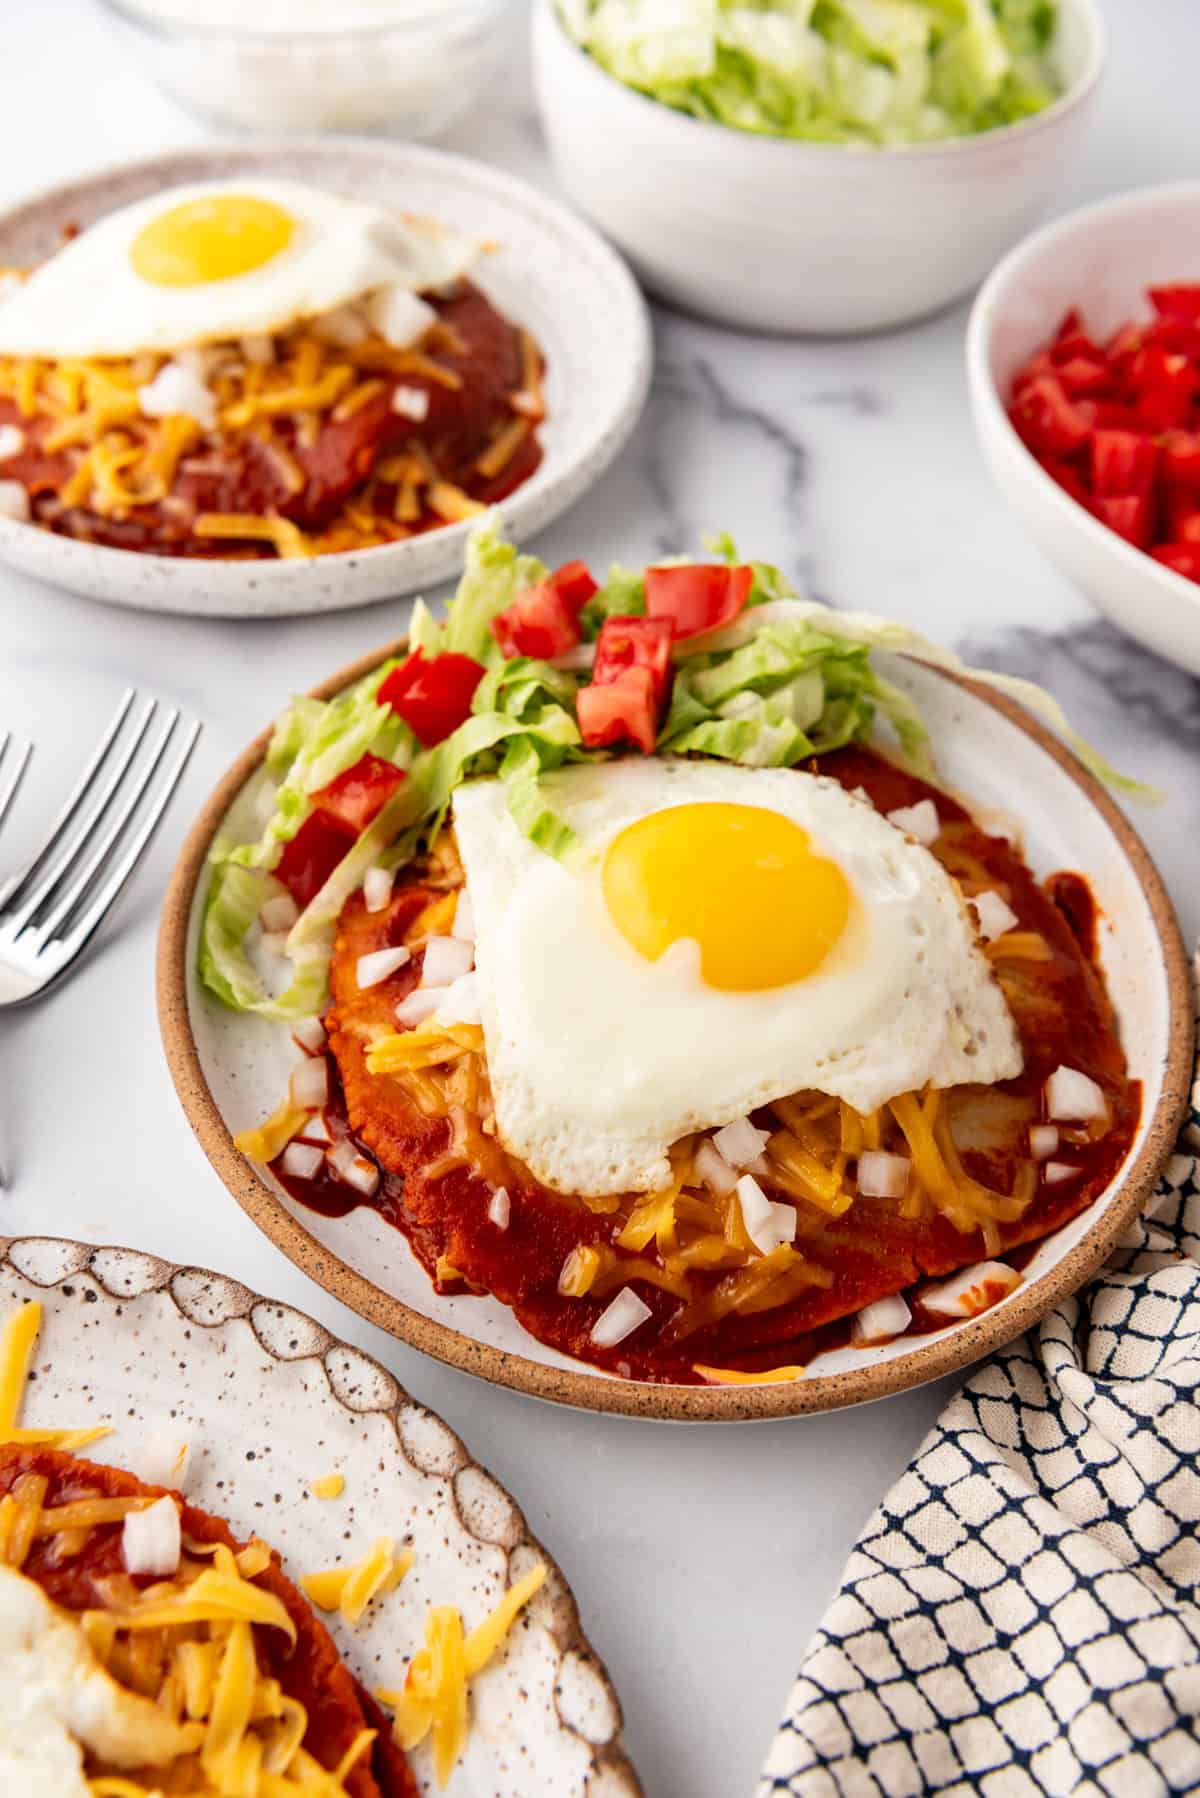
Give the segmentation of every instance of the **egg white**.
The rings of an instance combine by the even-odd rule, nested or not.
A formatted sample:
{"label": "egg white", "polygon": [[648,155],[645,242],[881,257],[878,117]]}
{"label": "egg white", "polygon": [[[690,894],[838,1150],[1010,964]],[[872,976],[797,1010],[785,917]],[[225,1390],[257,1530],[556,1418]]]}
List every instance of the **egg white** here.
{"label": "egg white", "polygon": [[[185,185],[163,191],[106,215],[79,235],[0,300],[0,356],[121,357],[276,332],[392,285],[413,292],[433,290],[465,274],[479,253],[479,244],[432,221],[419,220],[291,181],[253,178]],[[131,246],[148,222],[186,202],[224,195],[252,195],[282,207],[295,222],[291,241],[274,257],[244,274],[185,287],[163,287],[140,278],[130,259]]]}
{"label": "egg white", "polygon": [[[571,869],[532,846],[508,815],[504,786],[494,779],[469,783],[455,794],[454,822],[475,920],[478,987],[499,1138],[543,1183],[556,1190],[590,1194],[655,1190],[669,1181],[668,1147],[683,1135],[729,1122],[774,1099],[806,1088],[828,1093],[867,1113],[903,1091],[1013,1077],[1023,1064],[1014,1023],[957,888],[934,857],[833,780],[791,770],[758,770],[714,762],[634,758],[562,770],[546,779],[547,799],[586,845],[582,864]],[[604,902],[599,868],[605,846],[627,825],[660,809],[710,801],[766,807],[794,820],[845,874],[858,901],[842,938],[813,974],[791,985],[750,992],[717,991],[702,982],[696,944],[676,944],[654,964],[641,957],[614,926]]]}

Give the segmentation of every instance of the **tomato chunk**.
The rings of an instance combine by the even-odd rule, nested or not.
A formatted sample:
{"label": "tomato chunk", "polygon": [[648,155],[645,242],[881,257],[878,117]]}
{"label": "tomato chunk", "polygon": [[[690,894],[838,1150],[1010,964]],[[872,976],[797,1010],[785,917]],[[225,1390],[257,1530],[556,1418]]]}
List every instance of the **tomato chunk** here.
{"label": "tomato chunk", "polygon": [[321,811],[313,811],[285,847],[273,873],[287,889],[302,910],[309,904],[347,853],[359,833]]}
{"label": "tomato chunk", "polygon": [[1149,297],[1156,311],[1161,315],[1182,319],[1191,323],[1200,324],[1200,283],[1178,283],[1149,288]]}
{"label": "tomato chunk", "polygon": [[470,657],[451,652],[443,653],[428,659],[417,649],[385,679],[378,692],[379,702],[390,706],[409,726],[423,746],[433,746],[446,738],[468,717],[474,692],[484,673],[482,665]]}
{"label": "tomato chunk", "polygon": [[1153,487],[1158,460],[1158,448],[1154,442],[1131,431],[1096,429],[1091,437],[1091,468],[1093,489],[1097,495],[1147,495]]}
{"label": "tomato chunk", "polygon": [[646,754],[653,753],[657,731],[657,705],[653,675],[648,667],[634,665],[624,669],[612,680],[583,687],[577,695],[577,715],[584,745],[593,749],[621,742],[629,742]]}
{"label": "tomato chunk", "polygon": [[753,583],[753,570],[748,566],[729,567],[721,564],[699,564],[647,569],[645,577],[647,615],[668,620],[677,639],[713,630],[731,622],[745,605]]}
{"label": "tomato chunk", "polygon": [[1153,512],[1150,497],[1145,494],[1124,494],[1116,496],[1098,496],[1092,502],[1097,516],[1114,532],[1139,548],[1148,548],[1152,537]]}
{"label": "tomato chunk", "polygon": [[1082,403],[1071,399],[1056,376],[1043,375],[1030,382],[1015,399],[1011,415],[1014,425],[1025,442],[1037,452],[1058,456],[1068,456],[1082,449],[1088,441],[1091,420]]}
{"label": "tomato chunk", "polygon": [[313,806],[332,821],[341,823],[356,837],[363,832],[406,778],[405,771],[385,759],[367,753],[325,787],[312,795]]}
{"label": "tomato chunk", "polygon": [[577,619],[577,611],[552,580],[546,580],[526,589],[517,596],[510,606],[491,620],[493,633],[506,657],[525,656],[545,660],[564,654],[578,643],[581,635]]}
{"label": "tomato chunk", "polygon": [[1148,430],[1154,432],[1185,426],[1190,422],[1192,407],[1200,380],[1187,355],[1152,345],[1139,352],[1129,365],[1128,378],[1137,392],[1137,409],[1141,423]]}
{"label": "tomato chunk", "polygon": [[583,560],[573,560],[563,565],[549,576],[549,583],[556,588],[575,613],[598,591],[598,586]]}
{"label": "tomato chunk", "polygon": [[1169,485],[1183,487],[1195,492],[1200,492],[1200,433],[1177,430],[1165,433],[1161,444],[1161,463],[1163,478]]}
{"label": "tomato chunk", "polygon": [[1154,558],[1184,577],[1195,582],[1200,582],[1200,545],[1169,543],[1156,544],[1150,552]]}
{"label": "tomato chunk", "polygon": [[597,640],[592,679],[595,684],[606,684],[618,679],[624,670],[631,667],[647,667],[653,679],[656,704],[661,706],[666,696],[671,674],[672,625],[667,618],[611,616],[604,621]]}

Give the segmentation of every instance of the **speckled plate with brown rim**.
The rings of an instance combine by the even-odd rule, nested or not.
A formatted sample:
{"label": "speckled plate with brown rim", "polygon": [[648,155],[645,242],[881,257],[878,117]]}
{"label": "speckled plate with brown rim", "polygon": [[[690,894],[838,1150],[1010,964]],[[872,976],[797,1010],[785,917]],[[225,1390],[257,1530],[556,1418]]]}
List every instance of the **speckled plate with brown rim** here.
{"label": "speckled plate with brown rim", "polygon": [[[1084,1282],[1101,1265],[1124,1226],[1144,1206],[1177,1135],[1191,1079],[1193,1029],[1189,971],[1172,906],[1147,851],[1119,807],[1054,736],[1011,701],[985,688],[904,658],[880,656],[879,665],[919,703],[929,729],[941,781],[984,816],[998,813],[1018,823],[1027,860],[1040,876],[1067,867],[1086,874],[1100,908],[1099,950],[1132,1075],[1143,1083],[1143,1111],[1136,1137],[1117,1177],[1086,1212],[1037,1245],[1014,1292],[982,1316],[925,1336],[823,1355],[800,1378],[754,1386],[653,1385],[610,1376],[537,1343],[491,1298],[437,1296],[400,1234],[363,1206],[344,1219],[325,1219],[294,1204],[274,1181],[238,1154],[231,1137],[276,1107],[296,1053],[286,1027],[226,1011],[201,990],[195,971],[195,947],[206,887],[206,856],[223,824],[254,837],[251,810],[268,732],[254,742],[217,785],[186,841],[165,902],[158,951],[158,1008],[167,1058],[182,1104],[207,1156],[239,1204],[298,1266],[370,1321],[418,1348],[480,1377],[548,1399],[594,1410],[680,1420],[738,1420],[826,1410],[887,1396],[959,1369],[1023,1332]],[[394,644],[361,659],[314,690],[325,699],[403,646]]]}
{"label": "speckled plate with brown rim", "polygon": [[[438,1417],[413,1401],[381,1365],[292,1308],[260,1297],[226,1276],[131,1251],[50,1238],[0,1238],[0,1323],[19,1302],[37,1298],[46,1307],[22,1421],[37,1427],[113,1422],[116,1431],[88,1452],[137,1473],[149,1437],[177,1429],[192,1449],[186,1496],[225,1518],[240,1537],[256,1532],[278,1549],[292,1578],[360,1551],[384,1531],[414,1548],[414,1564],[395,1595],[371,1608],[357,1630],[330,1620],[339,1650],[365,1687],[400,1684],[407,1659],[421,1643],[429,1604],[456,1604],[469,1625],[493,1607],[507,1587],[542,1559],[549,1575],[493,1661],[471,1685],[471,1734],[446,1791],[469,1798],[637,1798],[642,1789],[621,1745],[621,1712],[607,1675],[585,1640],[573,1596],[556,1565],[529,1533],[520,1509]],[[336,1469],[345,1474],[345,1491],[335,1500],[314,1499],[308,1482]],[[437,1791],[427,1742],[410,1757],[422,1793]]]}

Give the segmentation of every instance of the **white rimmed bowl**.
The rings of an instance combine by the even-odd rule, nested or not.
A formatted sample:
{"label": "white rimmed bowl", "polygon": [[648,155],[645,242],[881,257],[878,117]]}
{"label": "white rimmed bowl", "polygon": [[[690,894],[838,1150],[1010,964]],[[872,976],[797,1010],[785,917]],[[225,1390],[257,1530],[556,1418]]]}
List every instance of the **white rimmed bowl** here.
{"label": "white rimmed bowl", "polygon": [[1130,192],[1075,212],[1043,228],[1004,259],[984,284],[973,307],[967,334],[967,369],[972,411],[981,446],[994,478],[1044,553],[1118,625],[1150,649],[1200,675],[1200,588],[1117,536],[1062,490],[1020,440],[1005,413],[1013,376],[1031,353],[1051,337],[1065,311],[1078,305],[1093,333],[1102,338],[1128,318],[1150,314],[1145,289],[1159,283],[1200,280],[1200,181]]}
{"label": "white rimmed bowl", "polygon": [[750,134],[683,114],[620,83],[583,51],[562,27],[554,0],[534,0],[533,37],[535,83],[542,120],[560,180],[572,201],[624,251],[647,286],[663,299],[725,324],[782,333],[850,333],[894,326],[936,310],[968,291],[1007,247],[1032,225],[1082,131],[1104,63],[1105,32],[1094,0],[1061,0],[1056,56],[1064,92],[1051,106],[1029,120],[978,135],[924,145],[879,148],[805,143]]}
{"label": "white rimmed bowl", "polygon": [[[613,461],[636,425],[648,390],[653,355],[645,303],[625,265],[586,223],[524,182],[469,159],[418,146],[330,138],[197,148],[103,171],[60,186],[0,216],[0,266],[35,262],[60,245],[64,226],[85,224],[123,205],[187,181],[279,176],[437,219],[495,247],[475,273],[479,285],[509,318],[531,330],[545,354],[547,418],[540,431],[544,459],[533,475],[498,506],[507,533],[523,542],[577,500]],[[84,543],[0,515],[0,559],[43,581],[112,604],[165,613],[257,617],[318,613],[396,597],[458,575],[470,524],[449,524],[398,543],[292,561],[187,560]]]}
{"label": "white rimmed bowl", "polygon": [[[902,658],[880,656],[884,671],[915,698],[928,725],[942,783],[983,816],[1000,813],[1021,823],[1026,858],[1039,877],[1067,868],[1087,876],[1100,910],[1099,952],[1131,1074],[1142,1083],[1142,1113],[1128,1155],[1113,1180],[1086,1211],[1037,1245],[1014,1292],[980,1317],[866,1350],[849,1347],[818,1357],[801,1378],[749,1386],[660,1385],[621,1379],[560,1354],[529,1336],[506,1307],[490,1297],[438,1296],[400,1233],[369,1206],[329,1219],[295,1204],[267,1171],[252,1166],[235,1148],[232,1137],[276,1108],[296,1055],[288,1026],[224,1009],[200,987],[195,954],[208,884],[207,852],[222,828],[239,840],[252,831],[256,779],[268,738],[252,743],[211,795],[187,838],[164,904],[158,951],[159,1017],[167,1059],[181,1103],[213,1168],[248,1215],[301,1269],[370,1321],[424,1352],[480,1377],[545,1399],[598,1411],[675,1420],[739,1420],[828,1410],[887,1396],[959,1369],[1028,1329],[1092,1275],[1148,1198],[1178,1135],[1193,1074],[1192,996],[1187,963],[1171,904],[1146,849],[1117,805],[1059,742],[1008,698]],[[316,690],[326,700],[402,646],[392,645],[343,670]]]}

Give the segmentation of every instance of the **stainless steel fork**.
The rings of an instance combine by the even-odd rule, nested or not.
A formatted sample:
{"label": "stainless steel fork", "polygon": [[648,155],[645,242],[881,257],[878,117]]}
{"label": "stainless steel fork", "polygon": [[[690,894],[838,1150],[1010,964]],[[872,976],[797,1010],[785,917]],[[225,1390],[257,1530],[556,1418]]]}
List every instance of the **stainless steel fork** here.
{"label": "stainless steel fork", "polygon": [[[98,746],[54,822],[45,844],[29,863],[0,886],[0,1008],[28,1003],[67,975],[119,897],[152,840],[182,776],[202,726],[197,722],[185,724],[179,711],[150,699],[137,706],[137,692],[126,691]],[[0,819],[5,808],[2,768],[0,763]]]}

